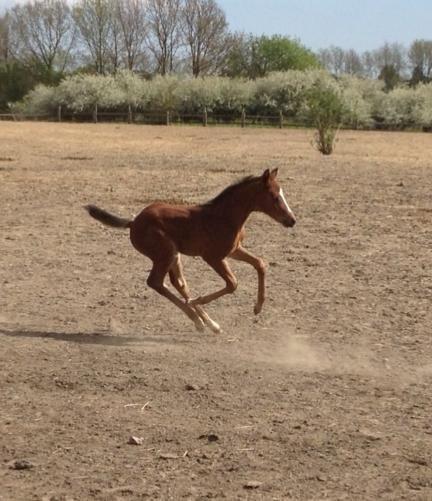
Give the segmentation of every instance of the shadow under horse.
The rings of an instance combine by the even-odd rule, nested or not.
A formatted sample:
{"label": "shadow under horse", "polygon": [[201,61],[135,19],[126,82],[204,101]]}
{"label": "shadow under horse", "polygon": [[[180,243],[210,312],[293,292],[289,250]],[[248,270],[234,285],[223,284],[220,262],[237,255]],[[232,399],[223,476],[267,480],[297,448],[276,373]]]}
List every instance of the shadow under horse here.
{"label": "shadow under horse", "polygon": [[[234,292],[237,286],[237,281],[228,264],[227,257],[248,263],[256,269],[258,276],[258,294],[253,313],[260,314],[265,298],[265,268],[263,260],[254,256],[241,246],[245,235],[244,226],[250,214],[254,211],[263,212],[286,227],[293,227],[296,222],[295,217],[286,200],[282,189],[277,181],[277,168],[271,171],[267,168],[261,176],[249,176],[229,186],[213,199],[201,205],[174,205],[157,202],[145,207],[141,213],[132,220],[118,217],[91,204],[85,207],[91,216],[107,226],[118,228],[129,228],[131,241],[136,250],[148,257],[154,263],[147,280],[147,284],[178,307],[192,320],[199,331],[203,331],[205,325],[215,332],[220,332],[220,326],[210,318],[202,306],[220,297]],[[213,293],[191,299],[189,289],[183,274],[180,254],[199,256],[225,280],[225,287]],[[182,295],[183,301],[167,288],[164,282],[167,273],[173,286]]]}

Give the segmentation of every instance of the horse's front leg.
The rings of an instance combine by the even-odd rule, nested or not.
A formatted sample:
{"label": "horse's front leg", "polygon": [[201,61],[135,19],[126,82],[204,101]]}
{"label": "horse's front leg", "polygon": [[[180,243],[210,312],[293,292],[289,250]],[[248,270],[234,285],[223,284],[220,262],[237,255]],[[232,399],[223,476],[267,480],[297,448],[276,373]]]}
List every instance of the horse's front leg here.
{"label": "horse's front leg", "polygon": [[261,312],[262,308],[265,298],[265,268],[264,261],[260,258],[258,258],[251,254],[242,247],[238,247],[229,257],[237,260],[245,262],[251,265],[256,269],[258,276],[258,290],[257,301],[254,308],[254,313],[257,314]]}
{"label": "horse's front leg", "polygon": [[208,264],[225,280],[226,286],[222,289],[213,293],[203,296],[202,296],[190,301],[189,304],[193,306],[207,304],[224,295],[232,293],[236,290],[237,286],[237,280],[225,260],[217,260],[219,261],[205,259]]}

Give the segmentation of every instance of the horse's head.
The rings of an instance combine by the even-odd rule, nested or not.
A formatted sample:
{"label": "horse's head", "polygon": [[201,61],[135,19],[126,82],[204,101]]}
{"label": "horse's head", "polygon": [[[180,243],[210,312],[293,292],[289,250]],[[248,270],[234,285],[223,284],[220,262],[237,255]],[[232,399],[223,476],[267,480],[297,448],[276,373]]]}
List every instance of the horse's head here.
{"label": "horse's head", "polygon": [[260,179],[262,187],[257,198],[257,210],[263,212],[286,227],[292,227],[296,224],[296,219],[286,200],[282,189],[276,180],[278,169],[271,170],[265,170]]}

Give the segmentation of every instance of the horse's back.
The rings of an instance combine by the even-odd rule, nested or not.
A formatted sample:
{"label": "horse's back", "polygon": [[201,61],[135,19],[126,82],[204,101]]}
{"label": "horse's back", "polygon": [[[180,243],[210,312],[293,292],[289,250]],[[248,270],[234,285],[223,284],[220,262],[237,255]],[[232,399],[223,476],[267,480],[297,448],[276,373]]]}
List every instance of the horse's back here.
{"label": "horse's back", "polygon": [[135,248],[152,259],[157,258],[159,248],[169,247],[172,252],[193,256],[200,256],[207,260],[223,259],[237,248],[244,236],[243,228],[238,229],[219,214],[210,210],[204,206],[194,205],[174,205],[158,202],[145,207],[131,224],[130,229],[131,241]]}
{"label": "horse's back", "polygon": [[139,213],[131,224],[130,233],[132,243],[136,249],[152,258],[153,250],[156,242],[160,245],[172,246],[176,252],[192,255],[200,255],[201,251],[202,230],[200,220],[200,212],[198,206],[186,205],[172,205],[160,202],[156,202],[146,207]]}

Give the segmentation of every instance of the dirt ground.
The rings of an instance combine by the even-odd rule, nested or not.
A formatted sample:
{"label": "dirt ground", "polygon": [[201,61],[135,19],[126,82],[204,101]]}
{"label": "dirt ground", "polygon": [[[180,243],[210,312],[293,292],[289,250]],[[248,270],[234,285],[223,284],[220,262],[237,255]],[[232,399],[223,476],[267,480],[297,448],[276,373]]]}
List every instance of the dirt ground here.
{"label": "dirt ground", "polygon": [[[0,500],[87,500],[188,499],[315,500],[432,499],[432,307],[432,175],[432,137],[428,134],[343,132],[333,157],[322,157],[310,146],[312,131],[261,129],[54,124],[2,122],[0,132]],[[187,317],[145,285],[150,262],[133,250],[126,232],[103,227],[84,212],[82,205],[92,202],[127,218],[153,200],[204,202],[241,176],[260,173],[265,167],[280,167],[280,180],[299,223],[291,231],[256,213],[248,220],[245,247],[268,262],[267,299],[261,316],[252,314],[257,284],[255,270],[241,263],[231,263],[240,283],[236,292],[208,306],[209,313],[224,329],[220,335],[196,332]],[[222,283],[200,259],[185,258],[185,273],[196,295],[214,291]],[[143,439],[140,445],[128,444],[131,435]]]}

